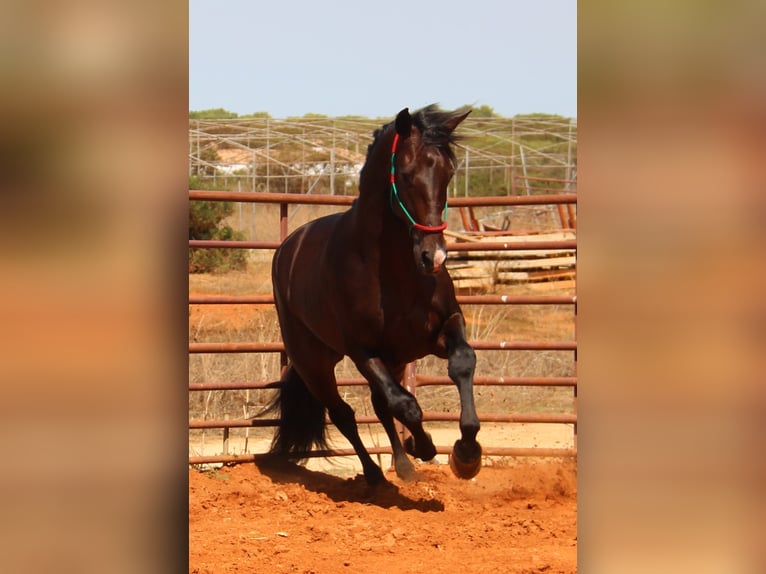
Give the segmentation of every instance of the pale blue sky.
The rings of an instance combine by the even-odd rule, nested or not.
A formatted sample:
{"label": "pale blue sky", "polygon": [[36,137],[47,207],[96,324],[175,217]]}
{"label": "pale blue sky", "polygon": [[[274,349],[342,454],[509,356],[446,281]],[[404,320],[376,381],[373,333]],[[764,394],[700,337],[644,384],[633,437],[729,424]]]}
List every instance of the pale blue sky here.
{"label": "pale blue sky", "polygon": [[331,116],[358,115],[375,118],[389,118],[405,106],[415,109],[434,102],[449,110],[463,105],[487,105],[503,116],[539,112],[577,117],[576,63],[576,2],[572,0],[426,0],[386,0],[375,2],[356,0],[266,0],[189,0],[189,106],[192,111],[220,107],[242,114],[264,111],[277,118],[315,113]]}

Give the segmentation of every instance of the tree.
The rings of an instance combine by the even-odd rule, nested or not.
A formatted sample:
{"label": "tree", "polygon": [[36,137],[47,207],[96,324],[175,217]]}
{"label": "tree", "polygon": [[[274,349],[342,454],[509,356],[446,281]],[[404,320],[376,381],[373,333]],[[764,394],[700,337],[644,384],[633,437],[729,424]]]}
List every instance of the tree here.
{"label": "tree", "polygon": [[236,119],[239,115],[235,112],[231,112],[222,108],[211,109],[196,111],[189,111],[189,119]]}
{"label": "tree", "polygon": [[496,113],[494,112],[493,108],[487,105],[482,105],[477,107],[473,107],[471,114],[474,118],[478,117],[487,118],[495,117]]}

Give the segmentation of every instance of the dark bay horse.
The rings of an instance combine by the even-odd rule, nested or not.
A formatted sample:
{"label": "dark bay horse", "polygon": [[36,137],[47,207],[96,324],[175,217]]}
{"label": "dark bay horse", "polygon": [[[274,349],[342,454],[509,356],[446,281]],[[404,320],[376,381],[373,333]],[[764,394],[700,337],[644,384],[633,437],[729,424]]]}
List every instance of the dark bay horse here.
{"label": "dark bay horse", "polygon": [[[301,460],[312,447],[326,448],[325,413],[350,442],[362,463],[365,480],[373,485],[386,479],[361,442],[352,408],[339,395],[333,368],[347,354],[370,384],[372,405],[391,442],[396,475],[408,481],[416,475],[407,453],[428,462],[437,454],[434,444],[422,425],[422,411],[413,395],[400,385],[406,364],[429,354],[448,359],[448,373],[458,388],[461,407],[460,422],[461,438],[455,442],[450,459],[451,469],[462,479],[477,475],[481,464],[481,447],[476,440],[480,425],[475,410],[473,394],[474,352],[466,340],[464,318],[455,296],[453,283],[444,265],[447,250],[444,237],[447,187],[455,168],[453,132],[471,110],[445,112],[432,105],[411,114],[405,107],[392,122],[376,130],[360,175],[359,196],[348,211],[316,219],[292,232],[274,254],[272,270],[273,288],[281,331],[289,361],[280,390],[269,409],[280,411],[279,423],[270,452]],[[412,435],[403,446],[395,430],[394,417],[403,423]]]}

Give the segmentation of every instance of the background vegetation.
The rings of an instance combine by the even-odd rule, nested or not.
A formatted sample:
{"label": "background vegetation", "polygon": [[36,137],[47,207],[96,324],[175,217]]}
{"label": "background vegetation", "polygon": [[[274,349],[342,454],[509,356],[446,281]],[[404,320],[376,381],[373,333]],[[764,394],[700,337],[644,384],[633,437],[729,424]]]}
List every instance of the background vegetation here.
{"label": "background vegetation", "polygon": [[[234,206],[232,202],[191,201],[189,205],[189,240],[244,240],[244,233],[235,230],[229,225],[223,221],[234,213]],[[243,249],[234,249],[208,248],[203,249],[189,248],[189,273],[196,273],[218,271],[243,270],[246,265],[246,255]],[[205,184],[197,178],[192,176],[189,182],[190,189],[203,189]]]}
{"label": "background vegetation", "polygon": [[[299,193],[356,194],[356,177],[374,131],[392,118],[364,118],[356,116],[329,117],[319,114],[306,114],[301,117],[274,119],[266,112],[241,115],[218,108],[190,112],[190,173],[204,180],[213,180],[215,189]],[[490,106],[473,107],[470,119],[460,126],[461,141],[457,154],[459,166],[450,188],[451,195],[485,196],[565,192],[573,188],[567,181],[549,181],[543,184],[527,178],[544,178],[558,180],[576,180],[577,144],[576,121],[562,116],[542,113],[519,115],[509,118],[498,116]],[[240,162],[223,160],[224,153],[239,154],[243,162],[238,170],[226,167]]]}

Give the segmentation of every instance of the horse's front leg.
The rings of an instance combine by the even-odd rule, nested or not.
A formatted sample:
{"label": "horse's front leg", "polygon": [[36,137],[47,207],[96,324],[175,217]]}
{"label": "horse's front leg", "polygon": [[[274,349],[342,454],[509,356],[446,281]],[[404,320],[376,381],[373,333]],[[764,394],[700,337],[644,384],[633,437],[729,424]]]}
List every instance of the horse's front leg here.
{"label": "horse's front leg", "polygon": [[474,350],[466,341],[464,317],[459,313],[454,313],[446,322],[443,329],[444,340],[446,348],[448,361],[448,374],[457,386],[461,405],[460,422],[461,438],[455,442],[452,453],[449,460],[452,471],[460,478],[469,479],[478,474],[481,467],[482,448],[475,438],[481,426],[475,408],[473,389],[473,379],[476,362],[476,356]]}
{"label": "horse's front leg", "polygon": [[[404,424],[410,432],[414,440],[414,448],[411,454],[425,461],[432,460],[436,455],[436,450],[430,435],[424,431],[422,424],[422,411],[414,396],[400,385],[380,358],[374,357],[367,357],[361,360],[354,361],[359,371],[369,382],[376,400],[375,410],[385,427],[386,423],[385,419],[392,416]],[[407,463],[402,460],[400,448],[401,444],[393,429],[392,422],[386,429],[394,450],[397,474],[405,479],[411,477],[411,472]]]}
{"label": "horse's front leg", "polygon": [[372,386],[371,398],[375,412],[383,427],[389,439],[392,449],[392,455],[393,463],[397,476],[406,481],[414,480],[417,476],[413,463],[409,459],[396,430],[393,417],[389,410],[388,403],[385,397]]}

